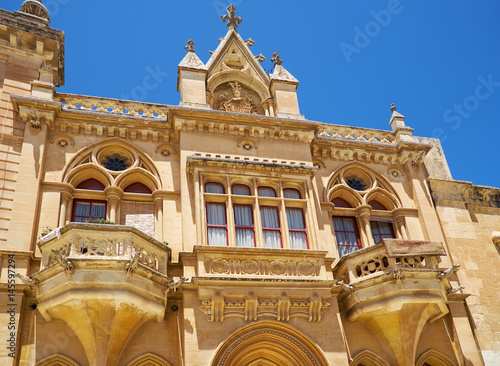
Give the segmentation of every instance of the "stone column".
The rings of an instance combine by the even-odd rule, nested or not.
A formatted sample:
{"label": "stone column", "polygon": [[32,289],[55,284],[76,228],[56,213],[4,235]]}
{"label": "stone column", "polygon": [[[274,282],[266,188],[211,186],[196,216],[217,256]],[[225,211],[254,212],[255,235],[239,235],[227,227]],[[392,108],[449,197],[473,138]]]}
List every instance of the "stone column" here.
{"label": "stone column", "polygon": [[371,206],[367,205],[362,205],[357,208],[360,225],[360,232],[362,240],[365,246],[373,246],[374,244],[373,237],[371,231],[370,220],[371,210]]}
{"label": "stone column", "polygon": [[107,219],[115,224],[117,219],[117,214],[120,201],[123,192],[120,188],[116,187],[106,187],[104,191],[106,195],[107,205],[108,205],[107,210]]}
{"label": "stone column", "polygon": [[61,200],[60,213],[58,226],[62,226],[66,225],[67,221],[68,206],[70,205],[70,201],[73,199],[73,195],[70,192],[66,191],[62,191],[61,194]]}
{"label": "stone column", "polygon": [[399,215],[395,217],[396,235],[398,239],[408,239],[407,232],[406,233],[405,219],[404,215]]}
{"label": "stone column", "polygon": [[163,241],[163,197],[160,197],[160,196],[155,198],[154,202],[155,212],[155,238],[160,241]]}

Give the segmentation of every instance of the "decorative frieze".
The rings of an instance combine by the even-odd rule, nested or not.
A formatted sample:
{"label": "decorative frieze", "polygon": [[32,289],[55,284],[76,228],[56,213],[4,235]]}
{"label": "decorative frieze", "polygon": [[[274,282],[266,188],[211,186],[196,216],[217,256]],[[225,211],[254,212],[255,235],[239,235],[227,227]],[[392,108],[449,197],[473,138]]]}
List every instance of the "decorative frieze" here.
{"label": "decorative frieze", "polygon": [[206,258],[204,262],[205,266],[205,271],[207,274],[226,275],[269,276],[291,276],[314,277],[319,276],[322,263],[320,261],[302,260],[281,260],[277,259],[273,260],[253,259],[214,258]]}
{"label": "decorative frieze", "polygon": [[367,147],[369,146],[355,148],[346,146],[345,148],[314,144],[311,145],[313,157],[317,158],[344,161],[356,161],[364,163],[368,163],[391,165],[403,165],[409,162],[416,168],[421,165],[426,154],[426,150],[412,151],[405,150],[398,152],[387,152],[383,151],[375,152]]}
{"label": "decorative frieze", "polygon": [[289,295],[285,290],[274,296],[259,294],[254,291],[251,291],[243,297],[235,295],[224,295],[221,290],[214,290],[211,294],[200,297],[200,308],[206,315],[209,322],[220,322],[224,321],[225,317],[230,316],[242,318],[246,321],[255,321],[262,317],[275,317],[276,321],[289,322],[290,318],[299,317],[305,318],[310,322],[318,322],[322,320],[322,314],[327,310],[330,305],[322,296],[315,292],[305,296]]}
{"label": "decorative frieze", "polygon": [[193,120],[177,119],[175,123],[177,129],[190,132],[215,134],[235,136],[245,137],[246,136],[258,139],[277,140],[293,141],[309,143],[314,139],[314,131],[304,131],[288,129],[275,125],[270,124],[266,126],[252,125],[242,125],[234,123],[215,121],[205,121]]}
{"label": "decorative frieze", "polygon": [[203,156],[200,154],[196,154],[188,157],[187,164],[188,172],[192,173],[196,167],[215,167],[223,169],[231,168],[258,171],[270,171],[274,172],[307,175],[313,176],[316,172],[318,168],[314,166],[308,165],[304,162],[296,162],[272,160],[237,156],[227,156],[207,154]]}

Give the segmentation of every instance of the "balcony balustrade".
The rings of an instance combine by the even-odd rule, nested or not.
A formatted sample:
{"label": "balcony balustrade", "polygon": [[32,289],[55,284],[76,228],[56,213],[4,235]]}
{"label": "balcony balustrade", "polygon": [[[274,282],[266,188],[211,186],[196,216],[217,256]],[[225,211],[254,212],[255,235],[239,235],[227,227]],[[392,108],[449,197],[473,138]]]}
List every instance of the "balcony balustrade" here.
{"label": "balcony balustrade", "polygon": [[154,319],[163,322],[168,290],[171,280],[167,275],[167,266],[170,254],[169,248],[135,228],[116,225],[73,223],[53,231],[38,243],[42,255],[40,271],[32,276],[35,286],[38,302],[38,309],[45,320],[60,319],[66,322],[80,340],[86,352],[89,365],[115,365],[126,342],[129,335],[147,321]]}

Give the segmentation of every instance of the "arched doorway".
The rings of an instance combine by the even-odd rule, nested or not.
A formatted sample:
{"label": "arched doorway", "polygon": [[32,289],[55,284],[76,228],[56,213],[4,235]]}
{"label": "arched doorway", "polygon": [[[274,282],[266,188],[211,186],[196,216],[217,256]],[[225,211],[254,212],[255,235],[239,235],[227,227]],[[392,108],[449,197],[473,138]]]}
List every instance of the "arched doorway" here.
{"label": "arched doorway", "polygon": [[297,330],[291,327],[280,323],[263,321],[254,323],[238,330],[219,346],[211,363],[212,366],[324,366],[329,365],[320,349],[308,338]]}

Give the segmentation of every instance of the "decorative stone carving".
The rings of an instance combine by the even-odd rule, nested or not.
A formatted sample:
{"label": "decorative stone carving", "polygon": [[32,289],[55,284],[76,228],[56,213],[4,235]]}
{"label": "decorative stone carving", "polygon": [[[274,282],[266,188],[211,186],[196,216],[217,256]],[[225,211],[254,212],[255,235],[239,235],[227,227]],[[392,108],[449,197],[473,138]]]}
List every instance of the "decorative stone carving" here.
{"label": "decorative stone carving", "polygon": [[224,22],[228,21],[227,26],[229,29],[233,29],[236,31],[238,24],[242,24],[242,18],[238,16],[235,16],[236,10],[232,4],[230,6],[226,8],[228,15],[222,15],[221,18],[223,22]]}
{"label": "decorative stone carving", "polygon": [[321,298],[317,293],[313,293],[311,297],[310,296],[309,315],[309,322],[317,322],[321,321],[321,317],[322,303]]}
{"label": "decorative stone carving", "polygon": [[195,42],[191,39],[187,41],[187,46],[183,47],[185,48],[187,52],[195,52],[194,46],[195,44]]}
{"label": "decorative stone carving", "polygon": [[207,274],[230,274],[253,275],[276,276],[291,276],[314,277],[319,277],[321,265],[318,261],[296,260],[274,260],[246,259],[246,260],[218,258],[205,258],[205,270]]}
{"label": "decorative stone carving", "polygon": [[212,296],[211,307],[211,314],[210,321],[218,321],[222,322],[224,319],[224,295],[219,291],[215,291]]}
{"label": "decorative stone carving", "polygon": [[248,293],[248,295],[245,300],[245,321],[253,321],[257,320],[258,299],[256,294],[252,291]]}
{"label": "decorative stone carving", "polygon": [[16,272],[15,275],[18,278],[25,284],[29,286],[37,286],[39,282],[37,279],[34,279],[30,277],[22,275],[22,274]]}
{"label": "decorative stone carving", "polygon": [[131,260],[126,264],[126,273],[128,274],[132,274],[137,266],[138,266],[140,257],[141,256],[141,252],[139,249],[139,251],[135,253]]}
{"label": "decorative stone carving", "polygon": [[21,11],[28,14],[33,15],[46,20],[50,22],[50,16],[48,11],[46,7],[43,5],[41,0],[25,0],[21,6]]}
{"label": "decorative stone carving", "polygon": [[251,47],[255,44],[255,42],[252,38],[249,38],[243,42],[248,46]]}
{"label": "decorative stone carving", "polygon": [[443,279],[451,277],[454,274],[460,269],[460,264],[454,264],[453,266],[446,270],[442,272],[438,275],[438,279],[442,280]]}
{"label": "decorative stone carving", "polygon": [[253,114],[259,114],[258,111],[257,105],[254,101],[254,97],[248,92],[242,94],[242,88],[238,81],[226,83],[231,87],[232,93],[231,97],[227,91],[221,92],[216,101],[216,109],[219,110],[230,112]]}
{"label": "decorative stone carving", "polygon": [[278,298],[278,313],[277,320],[280,321],[289,321],[290,315],[290,300],[288,296],[285,292],[282,292]]}
{"label": "decorative stone carving", "polygon": [[282,61],[278,52],[275,52],[273,55],[273,59],[272,57],[271,62],[273,62],[275,67],[277,66],[275,65],[282,65],[283,61],[283,59]]}
{"label": "decorative stone carving", "polygon": [[261,315],[267,317],[271,315],[275,316],[277,321],[287,322],[293,317],[307,318],[311,322],[318,322],[322,320],[322,315],[330,305],[330,303],[323,301],[322,297],[316,292],[310,294],[308,299],[303,296],[291,296],[283,291],[277,296],[273,298],[266,294],[261,297],[254,291],[250,291],[242,297],[236,294],[228,295],[222,295],[221,290],[215,290],[211,293],[200,297],[201,302],[200,309],[206,314],[209,321],[218,321],[222,322],[227,314],[239,317],[248,322],[257,320]]}
{"label": "decorative stone carving", "polygon": [[51,250],[52,254],[52,258],[59,263],[67,274],[71,273],[73,269],[73,265],[60,251],[60,249],[55,249],[55,248]]}
{"label": "decorative stone carving", "polygon": [[264,55],[260,54],[258,55],[255,56],[255,57],[257,60],[258,61],[262,63],[263,62],[267,59],[266,58]]}

